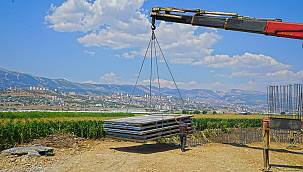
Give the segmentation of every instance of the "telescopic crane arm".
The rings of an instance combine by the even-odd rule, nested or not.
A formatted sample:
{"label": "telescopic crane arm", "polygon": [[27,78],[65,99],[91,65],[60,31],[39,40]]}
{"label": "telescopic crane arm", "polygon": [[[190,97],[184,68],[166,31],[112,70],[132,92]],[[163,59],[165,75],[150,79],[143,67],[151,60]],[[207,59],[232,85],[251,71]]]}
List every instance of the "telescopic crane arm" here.
{"label": "telescopic crane arm", "polygon": [[261,34],[274,36],[279,37],[283,37],[295,39],[299,39],[303,40],[303,23],[296,23],[284,22],[280,19],[264,19],[241,16],[236,13],[217,12],[211,11],[207,11],[199,9],[189,9],[169,8],[153,7],[150,15],[152,18],[152,28],[155,29],[155,21],[159,20],[178,23],[189,24],[197,26],[202,26],[236,31],[256,33]]}

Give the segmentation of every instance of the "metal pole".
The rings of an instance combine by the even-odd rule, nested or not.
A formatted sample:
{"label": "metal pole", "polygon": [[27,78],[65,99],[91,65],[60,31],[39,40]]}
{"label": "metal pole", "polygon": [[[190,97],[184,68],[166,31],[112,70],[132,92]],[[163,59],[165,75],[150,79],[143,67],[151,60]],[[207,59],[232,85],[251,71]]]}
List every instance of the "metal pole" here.
{"label": "metal pole", "polygon": [[299,120],[302,114],[302,112],[303,108],[302,110],[303,106],[303,86],[301,83],[300,85],[300,97],[299,95],[300,99],[300,105],[298,106],[300,106],[299,110],[300,108],[298,118]]}
{"label": "metal pole", "polygon": [[289,93],[290,95],[289,96],[289,100],[290,112],[293,116],[293,86],[291,85],[289,85],[289,89],[290,89]]}
{"label": "metal pole", "polygon": [[298,105],[297,107],[298,101],[298,84],[295,84],[294,91],[295,91],[294,96],[294,102],[295,100],[294,107],[294,112],[297,116],[298,112],[298,107],[297,109]]}

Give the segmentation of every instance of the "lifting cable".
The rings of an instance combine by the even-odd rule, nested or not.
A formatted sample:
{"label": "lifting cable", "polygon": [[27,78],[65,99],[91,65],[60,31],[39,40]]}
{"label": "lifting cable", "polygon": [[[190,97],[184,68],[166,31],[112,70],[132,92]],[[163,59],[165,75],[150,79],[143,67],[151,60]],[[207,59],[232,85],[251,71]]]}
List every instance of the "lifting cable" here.
{"label": "lifting cable", "polygon": [[[154,31],[156,29],[152,28],[152,31],[150,39],[143,59],[136,79],[135,85],[134,85],[130,95],[129,96],[129,102],[127,108],[127,113],[128,113],[132,98],[130,97],[134,95],[134,94],[139,82],[140,76],[142,72],[147,56],[149,50],[150,48],[150,66],[149,87],[149,107],[151,111],[153,106],[152,101],[152,93],[153,65],[153,57],[155,61],[157,79],[159,96],[160,101],[162,99],[160,79],[159,72],[159,60],[157,54],[157,46],[159,50],[165,63],[168,70],[171,78],[178,93],[178,95],[181,101],[182,107],[183,110],[184,106],[184,100],[178,87],[174,77],[167,61],[157,38]],[[164,115],[162,112],[161,118],[162,117],[161,127],[162,129],[160,133],[159,131],[159,137],[161,137],[163,133],[164,123]],[[156,128],[158,131],[158,122],[156,122]],[[159,113],[161,109],[161,108],[160,104],[159,107]]]}
{"label": "lifting cable", "polygon": [[130,95],[129,95],[130,97],[129,102],[127,108],[127,112],[126,110],[127,114],[129,110],[129,106],[131,105],[131,99],[132,101],[131,96],[133,95],[138,84],[139,79],[144,65],[147,55],[152,39],[152,37],[151,37],[148,44],[147,49],[146,49],[144,57],[141,63],[141,64],[136,80],[135,85],[134,85]]}
{"label": "lifting cable", "polygon": [[[159,101],[163,100],[162,99],[161,89],[160,80],[159,72],[158,59],[156,48],[156,41],[153,41],[155,49],[154,53],[156,65],[156,71],[157,75],[158,89],[159,99],[160,99]],[[163,133],[164,123],[164,117],[162,112],[161,119],[162,117],[161,127],[162,129],[160,133],[159,134],[160,138],[161,137]],[[159,111],[161,110],[161,106],[159,104]],[[154,37],[155,39],[155,34]],[[158,130],[158,125],[157,128]]]}
{"label": "lifting cable", "polygon": [[[160,79],[159,72],[158,59],[156,46],[155,35],[153,28],[152,31],[152,45],[150,45],[154,47],[154,56],[155,57],[151,56],[151,64],[153,60],[154,57],[156,66],[156,71],[158,87],[159,101],[161,101],[161,92]],[[161,137],[163,133],[164,123],[164,116],[162,112],[161,117],[162,120],[161,125],[161,132],[159,132],[158,136]],[[158,122],[156,122],[156,130],[158,130]],[[159,113],[161,109],[161,107],[159,104],[158,107]],[[152,65],[151,68],[151,76],[152,74]],[[151,90],[151,84],[150,86],[150,92]],[[152,76],[150,79],[151,82],[152,78]],[[152,53],[152,49],[151,47],[151,51]]]}
{"label": "lifting cable", "polygon": [[151,35],[152,40],[150,53],[150,73],[149,88],[149,99],[150,101],[149,104],[150,102],[149,107],[151,111],[152,109],[152,80],[153,76],[152,78],[153,74],[153,48],[155,35],[154,37],[154,31],[152,31],[152,37]]}
{"label": "lifting cable", "polygon": [[[161,88],[159,72],[159,60],[157,54],[157,46],[159,50],[165,63],[168,70],[171,78],[172,78],[174,85],[177,91],[182,104],[182,110],[184,106],[184,100],[178,87],[174,77],[167,61],[165,57],[161,47],[155,34],[154,29],[152,29],[151,37],[150,38],[143,60],[142,60],[138,75],[130,96],[130,100],[127,107],[127,112],[129,111],[129,107],[131,104],[131,96],[134,94],[139,82],[140,76],[142,72],[144,64],[146,60],[149,49],[150,49],[150,67],[149,86],[149,107],[151,110],[153,105],[152,102],[152,89],[153,69],[153,65],[154,67],[153,61],[153,57],[155,61],[157,79],[159,96],[160,100],[161,98]],[[159,111],[161,107],[159,105]],[[162,118],[163,120],[163,116],[162,114]],[[163,124],[162,122],[162,126],[163,128]]]}
{"label": "lifting cable", "polygon": [[181,93],[177,85],[171,70],[166,59],[162,50],[159,43],[157,38],[156,37],[155,35],[156,44],[157,42],[159,49],[166,64],[166,66],[168,70],[173,81],[179,95],[180,100],[181,98],[182,104],[182,110],[184,106],[184,101],[182,97]]}

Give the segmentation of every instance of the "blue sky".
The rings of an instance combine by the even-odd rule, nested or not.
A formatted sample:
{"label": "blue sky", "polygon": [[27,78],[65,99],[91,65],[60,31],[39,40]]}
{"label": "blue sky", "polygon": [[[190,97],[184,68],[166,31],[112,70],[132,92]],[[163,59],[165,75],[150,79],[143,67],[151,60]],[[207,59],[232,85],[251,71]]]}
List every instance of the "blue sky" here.
{"label": "blue sky", "polygon": [[[0,15],[1,21],[0,26],[1,38],[0,42],[1,62],[0,67],[31,74],[53,78],[65,78],[72,81],[79,82],[129,84],[133,83],[142,59],[142,52],[146,47],[149,34],[148,11],[154,6],[189,8],[198,8],[216,11],[236,12],[245,16],[265,18],[280,18],[286,21],[303,23],[302,9],[303,1],[295,0],[290,3],[286,1],[254,1],[234,0],[232,4],[230,1],[213,1],[209,0],[199,1],[191,0],[187,1],[175,0],[150,1],[136,0],[131,1],[99,0],[92,1],[78,0],[32,1],[12,0],[2,0],[0,4]],[[169,61],[178,84],[184,88],[205,88],[217,90],[224,90],[234,88],[257,90],[262,91],[268,83],[286,83],[301,82],[303,78],[302,41],[283,38],[279,38],[255,34],[212,29],[164,23],[159,23],[156,33],[160,42]],[[168,87],[173,86],[162,62],[161,66],[161,84]],[[148,68],[145,68],[140,82],[144,83],[148,78]]]}

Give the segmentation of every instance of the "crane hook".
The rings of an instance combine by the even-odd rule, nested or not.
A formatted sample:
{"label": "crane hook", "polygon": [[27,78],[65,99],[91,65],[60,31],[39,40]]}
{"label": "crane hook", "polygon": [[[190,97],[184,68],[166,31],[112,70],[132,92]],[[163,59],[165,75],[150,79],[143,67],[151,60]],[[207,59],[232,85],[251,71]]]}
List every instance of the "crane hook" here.
{"label": "crane hook", "polygon": [[154,26],[153,24],[151,27],[152,30],[155,30],[156,28],[155,24]]}
{"label": "crane hook", "polygon": [[152,21],[151,29],[153,30],[157,29],[156,28],[155,22],[156,20],[153,16]]}

